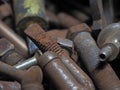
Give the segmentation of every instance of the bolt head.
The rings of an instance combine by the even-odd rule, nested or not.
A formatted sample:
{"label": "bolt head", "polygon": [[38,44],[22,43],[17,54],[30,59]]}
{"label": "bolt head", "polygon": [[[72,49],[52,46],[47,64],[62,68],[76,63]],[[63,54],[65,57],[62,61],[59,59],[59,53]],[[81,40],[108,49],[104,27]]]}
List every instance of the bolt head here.
{"label": "bolt head", "polygon": [[74,39],[74,38],[78,33],[83,32],[91,32],[91,30],[89,26],[87,24],[83,23],[75,26],[73,26],[70,28],[69,29],[67,36],[69,39]]}

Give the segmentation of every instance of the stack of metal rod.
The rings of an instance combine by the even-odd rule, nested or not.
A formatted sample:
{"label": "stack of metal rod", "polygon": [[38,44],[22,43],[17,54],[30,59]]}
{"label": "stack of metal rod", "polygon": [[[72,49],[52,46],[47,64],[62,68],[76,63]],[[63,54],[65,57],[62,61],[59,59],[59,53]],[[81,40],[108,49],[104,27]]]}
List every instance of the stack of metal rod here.
{"label": "stack of metal rod", "polygon": [[99,0],[86,0],[88,1],[80,0],[56,0],[1,0],[0,3],[0,90],[120,90],[120,80],[119,65],[120,39],[119,41],[120,33],[120,28],[118,8],[120,8],[117,4],[120,1],[106,0],[107,1]]}

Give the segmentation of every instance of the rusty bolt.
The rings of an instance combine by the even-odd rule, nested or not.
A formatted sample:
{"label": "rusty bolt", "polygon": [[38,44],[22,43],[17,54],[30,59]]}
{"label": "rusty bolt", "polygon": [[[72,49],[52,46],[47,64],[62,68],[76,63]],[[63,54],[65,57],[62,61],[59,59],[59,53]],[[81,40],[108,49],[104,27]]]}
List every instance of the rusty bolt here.
{"label": "rusty bolt", "polygon": [[40,50],[44,52],[49,51],[51,51],[57,53],[60,57],[61,59],[62,57],[62,61],[64,64],[76,79],[79,83],[85,85],[83,86],[87,87],[91,89],[95,89],[94,88],[93,84],[90,78],[83,72],[81,68],[79,68],[77,64],[69,57],[68,53],[67,53],[59,46],[55,40],[53,40],[51,36],[47,35],[43,29],[37,24],[33,24],[29,26],[25,31],[25,32],[38,46]]}

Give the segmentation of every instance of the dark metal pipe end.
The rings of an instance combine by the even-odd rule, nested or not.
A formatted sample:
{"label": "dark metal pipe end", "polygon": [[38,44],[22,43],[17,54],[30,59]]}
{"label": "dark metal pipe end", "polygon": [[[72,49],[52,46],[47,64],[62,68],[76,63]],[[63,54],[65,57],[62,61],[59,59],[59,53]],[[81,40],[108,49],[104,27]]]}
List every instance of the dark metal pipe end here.
{"label": "dark metal pipe end", "polygon": [[109,60],[110,57],[112,53],[112,49],[109,45],[104,47],[103,47],[100,52],[99,55],[100,61],[105,61]]}

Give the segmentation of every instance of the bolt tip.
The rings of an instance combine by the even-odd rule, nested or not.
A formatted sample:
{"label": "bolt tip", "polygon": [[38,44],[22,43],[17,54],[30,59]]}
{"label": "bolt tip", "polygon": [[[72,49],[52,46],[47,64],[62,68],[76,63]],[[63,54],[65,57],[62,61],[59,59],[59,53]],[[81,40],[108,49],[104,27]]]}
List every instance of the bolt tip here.
{"label": "bolt tip", "polygon": [[27,29],[24,31],[26,35],[30,36],[31,37],[37,37],[35,36],[39,35],[44,32],[44,31],[39,24],[36,23],[34,24],[29,25]]}

